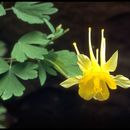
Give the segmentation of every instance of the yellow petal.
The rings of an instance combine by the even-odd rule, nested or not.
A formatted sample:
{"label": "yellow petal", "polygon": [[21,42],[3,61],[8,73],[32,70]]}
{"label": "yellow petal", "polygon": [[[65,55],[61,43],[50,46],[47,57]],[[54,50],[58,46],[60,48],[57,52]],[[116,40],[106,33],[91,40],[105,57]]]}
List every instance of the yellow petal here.
{"label": "yellow petal", "polygon": [[123,88],[129,88],[130,86],[130,80],[126,77],[122,75],[118,75],[114,77],[115,80],[117,85]]}
{"label": "yellow petal", "polygon": [[79,83],[79,80],[80,76],[75,76],[77,77],[71,77],[59,84],[63,87],[66,88],[68,88]]}
{"label": "yellow petal", "polygon": [[89,82],[83,82],[79,84],[79,91],[78,92],[81,97],[86,100],[88,100],[92,99],[92,98],[94,94],[94,93],[93,89],[94,85],[92,81],[92,80],[87,81]]}
{"label": "yellow petal", "polygon": [[91,62],[89,58],[85,55],[81,54],[79,54],[78,56],[77,54],[78,60],[78,64],[82,72],[83,70],[83,72],[89,70],[91,66]]}
{"label": "yellow petal", "polygon": [[106,44],[104,36],[104,29],[102,29],[101,34],[101,42],[100,55],[100,59],[101,65],[102,67],[105,63],[106,62],[105,59],[106,55],[105,57],[106,53],[105,55],[106,51]]}
{"label": "yellow petal", "polygon": [[111,72],[115,71],[116,67],[117,67],[118,57],[118,51],[116,51],[106,63],[104,66],[105,69]]}
{"label": "yellow petal", "polygon": [[94,97],[94,99],[101,101],[104,101],[108,99],[110,95],[109,91],[105,82],[104,81],[100,81],[100,86],[102,90],[102,91],[97,92]]}
{"label": "yellow petal", "polygon": [[94,92],[96,93],[102,91],[102,88],[100,86],[100,79],[97,77],[96,77],[93,79],[94,83]]}
{"label": "yellow petal", "polygon": [[114,78],[110,75],[106,75],[104,78],[105,83],[106,82],[110,89],[117,89],[117,86]]}

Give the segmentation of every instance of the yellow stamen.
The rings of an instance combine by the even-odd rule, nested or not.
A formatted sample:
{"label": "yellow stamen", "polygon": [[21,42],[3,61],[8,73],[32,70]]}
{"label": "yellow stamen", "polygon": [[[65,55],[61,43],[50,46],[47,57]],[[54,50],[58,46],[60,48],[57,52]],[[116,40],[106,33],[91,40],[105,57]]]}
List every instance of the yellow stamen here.
{"label": "yellow stamen", "polygon": [[90,57],[92,62],[95,63],[96,61],[92,48],[91,39],[91,27],[89,27],[88,30],[89,32],[88,37],[89,45],[89,49]]}
{"label": "yellow stamen", "polygon": [[104,37],[104,29],[101,29],[101,37]]}
{"label": "yellow stamen", "polygon": [[99,49],[97,47],[96,52],[96,58],[98,63],[98,59],[99,55],[98,56],[99,52]]}
{"label": "yellow stamen", "polygon": [[81,54],[80,53],[77,46],[76,42],[74,42],[73,45],[76,51],[77,55]]}
{"label": "yellow stamen", "polygon": [[104,29],[101,29],[101,42],[100,55],[100,62],[102,67],[104,65],[106,61],[105,60],[105,55],[106,47],[106,43],[104,35]]}

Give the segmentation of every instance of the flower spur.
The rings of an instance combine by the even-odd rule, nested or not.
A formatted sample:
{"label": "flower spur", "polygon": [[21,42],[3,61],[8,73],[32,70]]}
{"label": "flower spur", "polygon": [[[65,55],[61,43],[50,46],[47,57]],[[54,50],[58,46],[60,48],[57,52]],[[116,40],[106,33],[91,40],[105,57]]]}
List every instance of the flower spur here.
{"label": "flower spur", "polygon": [[110,96],[109,89],[115,90],[116,88],[117,90],[117,85],[123,88],[129,88],[130,86],[130,80],[122,75],[117,75],[115,76],[110,74],[110,72],[114,72],[116,70],[118,59],[118,51],[115,52],[107,62],[106,61],[105,52],[106,54],[106,44],[104,34],[104,29],[101,30],[101,38],[100,57],[100,65],[99,62],[99,57],[98,52],[99,54],[99,49],[96,49],[96,58],[94,55],[91,43],[91,29],[89,26],[89,37],[88,35],[89,43],[89,50],[90,58],[83,54],[80,54],[80,53],[77,47],[76,43],[73,43],[75,49],[77,54],[77,59],[78,59],[77,63],[79,67],[82,72],[82,75],[79,75],[74,77],[70,77],[66,80],[59,84],[65,88],[68,88],[74,85],[78,84],[79,88],[78,92],[81,97],[86,100],[89,100],[93,98],[96,100],[100,101],[104,101],[108,99]]}

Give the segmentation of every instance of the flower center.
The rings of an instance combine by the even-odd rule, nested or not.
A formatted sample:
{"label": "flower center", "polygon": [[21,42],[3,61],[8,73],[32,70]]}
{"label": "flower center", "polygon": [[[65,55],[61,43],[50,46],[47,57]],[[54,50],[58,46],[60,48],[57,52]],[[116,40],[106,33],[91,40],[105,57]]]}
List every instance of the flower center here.
{"label": "flower center", "polygon": [[84,74],[83,75],[82,79],[80,81],[81,85],[82,83],[87,85],[85,86],[87,87],[88,86],[87,82],[88,84],[88,81],[92,80],[91,81],[93,85],[92,85],[95,92],[98,93],[98,92],[101,93],[102,91],[101,81],[102,81],[108,85],[110,87],[108,88],[115,89],[116,89],[116,84],[114,80],[109,73],[110,72],[107,72],[103,70],[101,68],[99,69],[92,69],[88,72]]}

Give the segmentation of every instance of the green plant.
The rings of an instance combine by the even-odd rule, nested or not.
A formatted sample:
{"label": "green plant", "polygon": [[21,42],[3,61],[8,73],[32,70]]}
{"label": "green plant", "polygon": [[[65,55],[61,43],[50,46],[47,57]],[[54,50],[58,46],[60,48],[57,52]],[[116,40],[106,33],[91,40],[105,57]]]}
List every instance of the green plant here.
{"label": "green plant", "polygon": [[[16,96],[18,97],[23,95],[26,87],[24,86],[22,82],[28,80],[39,78],[39,83],[40,81],[41,86],[43,86],[47,78],[48,74],[53,76],[57,76],[57,72],[61,73],[61,74],[67,78],[71,76],[74,76],[80,73],[80,70],[77,65],[77,58],[75,53],[67,50],[63,50],[55,51],[50,45],[54,44],[56,39],[60,38],[62,36],[70,30],[68,29],[63,29],[62,25],[61,24],[59,25],[55,28],[51,22],[50,23],[51,16],[57,12],[58,12],[58,9],[54,7],[54,4],[50,2],[16,2],[13,6],[9,8],[5,8],[4,6],[4,2],[1,2],[0,7],[0,16],[8,16],[6,11],[11,11],[18,19],[31,25],[34,24],[40,24],[45,25],[49,28],[50,32],[49,34],[37,30],[30,32],[26,33],[20,37],[17,41],[14,45],[12,49],[9,57],[5,57],[7,50],[6,45],[4,41],[0,41],[0,96],[2,100],[6,100],[11,98],[12,96]],[[2,106],[0,108],[0,114],[3,115],[2,121],[0,119],[0,127],[2,128],[6,127],[4,123],[3,122],[5,122],[5,116],[6,110],[7,109]],[[52,49],[47,49],[50,48]]]}
{"label": "green plant", "polygon": [[[11,52],[10,57],[4,57],[6,52],[6,49],[3,41],[0,42],[0,47],[1,51],[0,58],[0,97],[4,100],[10,99],[13,95],[16,96],[22,96],[24,92],[25,88],[25,87],[20,80],[30,80],[34,79],[39,78],[39,79],[41,86],[43,86],[46,80],[48,74],[53,75],[51,76],[56,76],[58,72],[65,76],[65,77],[74,76],[76,73],[80,73],[80,69],[79,72],[77,70],[77,63],[76,65],[77,59],[75,53],[67,50],[54,51],[52,47],[49,51],[48,47],[53,44],[54,44],[55,40],[59,38],[63,35],[69,31],[69,29],[63,29],[61,24],[56,27],[56,28],[50,23],[51,15],[55,14],[58,10],[58,9],[54,7],[53,3],[49,2],[16,2],[13,6],[9,8],[5,8],[2,1],[0,5],[0,16],[2,16],[7,15],[6,11],[12,11],[13,15],[14,13],[18,19],[28,23],[29,24],[45,24],[50,30],[50,34],[36,30],[36,31],[29,32],[20,37],[14,45],[14,46]],[[70,61],[72,62],[67,62]]]}

